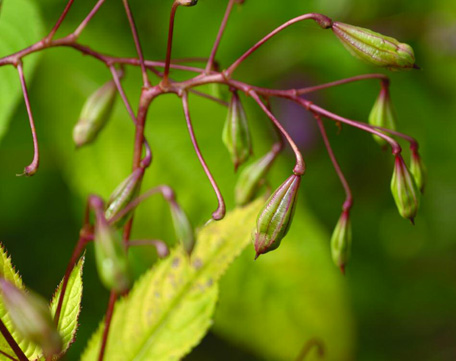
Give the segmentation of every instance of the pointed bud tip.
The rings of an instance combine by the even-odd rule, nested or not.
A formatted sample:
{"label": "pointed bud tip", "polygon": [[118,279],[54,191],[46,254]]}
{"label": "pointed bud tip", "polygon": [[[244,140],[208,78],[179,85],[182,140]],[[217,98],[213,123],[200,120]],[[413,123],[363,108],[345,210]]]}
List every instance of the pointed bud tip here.
{"label": "pointed bud tip", "polygon": [[414,227],[415,225],[415,219],[414,218],[410,218],[411,223]]}
{"label": "pointed bud tip", "polygon": [[341,272],[344,277],[346,273],[345,264],[343,264],[339,266]]}

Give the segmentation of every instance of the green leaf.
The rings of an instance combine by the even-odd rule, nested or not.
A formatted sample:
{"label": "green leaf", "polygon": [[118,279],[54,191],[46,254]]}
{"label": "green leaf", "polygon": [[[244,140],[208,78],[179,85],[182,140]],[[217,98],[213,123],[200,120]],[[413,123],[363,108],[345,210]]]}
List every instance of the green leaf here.
{"label": "green leaf", "polygon": [[[111,361],[179,360],[193,348],[204,336],[211,324],[211,320],[218,294],[218,281],[230,264],[249,243],[251,230],[254,226],[255,219],[263,201],[257,201],[248,207],[230,212],[223,221],[213,223],[202,229],[198,236],[196,247],[190,260],[180,245],[171,255],[149,271],[138,281],[129,296],[116,303],[108,340],[105,358]],[[103,323],[90,342],[88,347],[82,358],[83,361],[97,360],[103,328]]]}
{"label": "green leaf", "polygon": [[[5,2],[2,7],[0,21],[0,56],[5,56],[27,47],[39,40],[43,32],[43,26],[39,12],[35,2],[30,0],[16,0]],[[11,66],[0,67],[0,140],[7,130],[9,121],[21,96],[21,90],[19,78],[16,70]],[[29,80],[36,65],[37,57],[33,55],[25,58],[24,65],[27,80]]]}
{"label": "green leaf", "polygon": [[[65,352],[74,340],[78,325],[78,319],[81,308],[83,285],[82,278],[84,262],[84,257],[82,257],[73,269],[69,278],[64,298],[63,300],[61,312],[58,325],[58,330],[62,337],[63,343],[62,351]],[[61,290],[63,280],[58,287],[51,302],[51,309],[52,315],[55,315]]]}
{"label": "green leaf", "polygon": [[215,317],[214,331],[224,338],[244,348],[261,359],[286,361],[295,359],[306,341],[317,338],[325,344],[325,361],[354,360],[354,326],[344,277],[332,263],[329,245],[330,235],[323,232],[317,221],[301,205],[297,209],[293,223],[280,248],[272,254],[266,254],[253,263],[249,252],[245,252],[230,269],[220,283],[220,300]]}
{"label": "green leaf", "polygon": [[[22,337],[16,332],[15,332],[10,318],[4,306],[2,299],[0,298],[0,317],[3,322],[27,357],[32,360],[37,359],[42,353],[41,349],[36,345],[22,339]],[[7,254],[3,246],[0,243],[0,272],[3,277],[20,289],[25,289],[20,276],[15,270],[12,264],[11,259]],[[3,337],[0,337],[0,350],[10,355],[14,355],[14,352]],[[6,360],[10,361],[11,360],[2,355],[0,355],[0,361]]]}

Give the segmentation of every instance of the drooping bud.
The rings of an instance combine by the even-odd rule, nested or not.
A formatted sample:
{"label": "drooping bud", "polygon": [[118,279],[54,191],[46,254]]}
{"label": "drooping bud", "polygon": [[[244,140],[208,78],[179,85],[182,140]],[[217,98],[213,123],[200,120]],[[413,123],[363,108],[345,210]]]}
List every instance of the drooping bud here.
{"label": "drooping bud", "polygon": [[426,168],[418,152],[419,151],[413,150],[412,153],[410,166],[410,170],[414,178],[416,184],[419,190],[423,193],[425,188],[426,183],[426,179],[427,173]]}
{"label": "drooping bud", "polygon": [[[105,216],[108,221],[115,217],[117,215],[138,195],[141,186],[141,182],[144,174],[144,168],[138,168],[119,185],[114,191],[111,195],[108,202],[106,207]],[[112,225],[119,227],[123,226],[130,217],[133,211],[130,211],[121,218],[115,221]]]}
{"label": "drooping bud", "polygon": [[278,248],[282,240],[286,235],[289,229],[294,213],[298,191],[301,179],[301,176],[293,174],[272,194],[259,214],[257,220],[257,224],[253,238],[256,254],[256,258],[260,255]]}
{"label": "drooping bud", "polygon": [[[380,93],[370,113],[369,118],[369,124],[380,127],[389,129],[394,130],[396,129],[396,121],[395,112],[392,104],[387,86],[382,86]],[[387,144],[385,140],[377,135],[373,135],[374,140],[380,145],[384,146]]]}
{"label": "drooping bud", "polygon": [[253,200],[261,184],[277,156],[277,152],[274,149],[261,158],[244,169],[239,176],[235,189],[235,201],[238,206],[243,206]]}
{"label": "drooping bud", "polygon": [[182,6],[187,6],[187,7],[196,5],[198,2],[198,0],[176,0],[177,3]]}
{"label": "drooping bud", "polygon": [[121,234],[109,225],[103,213],[99,210],[96,215],[95,234],[94,243],[97,269],[102,282],[108,290],[113,290],[120,294],[128,290],[131,286],[132,282],[128,259],[127,251],[122,241]]}
{"label": "drooping bud", "polygon": [[351,246],[352,237],[350,217],[348,211],[344,211],[340,217],[338,222],[333,232],[331,240],[331,249],[332,257],[333,261],[337,267],[339,267],[343,274],[345,271],[345,267],[349,259]]}
{"label": "drooping bud", "polygon": [[367,29],[351,25],[338,22],[333,22],[332,27],[335,34],[341,41],[347,50],[354,56],[358,58],[374,65],[387,68],[391,70],[402,70],[406,69],[417,68],[415,64],[415,58],[413,49],[407,44],[401,43],[395,39]]}
{"label": "drooping bud", "polygon": [[246,161],[252,152],[252,146],[250,133],[245,112],[237,92],[234,91],[229,105],[228,113],[223,132],[223,141],[229,151],[236,170],[242,163]]}
{"label": "drooping bud", "polygon": [[414,223],[414,217],[416,216],[419,205],[419,193],[414,179],[408,169],[403,159],[400,155],[396,155],[395,164],[391,185],[391,190],[399,212],[402,217],[409,219]]}
{"label": "drooping bud", "polygon": [[185,250],[190,255],[195,245],[195,236],[193,228],[186,214],[182,208],[175,202],[171,202],[170,205],[171,213],[176,234],[178,239],[182,244]]}
{"label": "drooping bud", "polygon": [[48,357],[59,354],[62,349],[62,340],[60,335],[53,320],[50,309],[46,301],[40,296],[34,293],[21,290],[1,277],[0,286],[3,303],[10,317],[15,329],[26,339],[38,345],[42,348],[44,355]]}
{"label": "drooping bud", "polygon": [[98,134],[102,130],[110,116],[114,107],[114,103],[116,96],[117,89],[114,81],[109,81],[90,96],[84,105],[78,122],[73,129],[73,139],[77,147],[81,147],[94,141]]}

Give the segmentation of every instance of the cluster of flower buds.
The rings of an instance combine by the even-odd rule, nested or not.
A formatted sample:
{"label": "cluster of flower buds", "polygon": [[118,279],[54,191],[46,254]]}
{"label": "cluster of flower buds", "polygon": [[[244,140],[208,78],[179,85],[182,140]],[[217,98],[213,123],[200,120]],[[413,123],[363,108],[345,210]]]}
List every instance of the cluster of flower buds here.
{"label": "cluster of flower buds", "polygon": [[62,340],[52,316],[49,305],[42,297],[30,291],[27,292],[18,288],[3,278],[0,278],[0,288],[2,295],[2,300],[5,308],[15,328],[21,335],[25,339],[38,345],[42,348],[45,357],[49,358],[62,352]]}
{"label": "cluster of flower buds", "polygon": [[105,126],[112,112],[117,92],[115,81],[110,81],[93,93],[87,100],[83,107],[78,121],[73,130],[73,139],[77,147],[81,147],[94,141],[99,133]]}
{"label": "cluster of flower buds", "polygon": [[414,52],[412,48],[407,44],[401,43],[395,39],[367,29],[351,25],[333,21],[332,26],[333,33],[338,37],[349,52],[356,57],[364,61],[380,67],[385,67],[391,70],[402,70],[416,68]]}
{"label": "cluster of flower buds", "polygon": [[232,95],[228,110],[228,113],[224,128],[222,137],[223,141],[230,153],[234,164],[235,170],[248,159],[252,152],[252,145],[250,131],[248,125],[246,115],[238,94],[235,90]]}

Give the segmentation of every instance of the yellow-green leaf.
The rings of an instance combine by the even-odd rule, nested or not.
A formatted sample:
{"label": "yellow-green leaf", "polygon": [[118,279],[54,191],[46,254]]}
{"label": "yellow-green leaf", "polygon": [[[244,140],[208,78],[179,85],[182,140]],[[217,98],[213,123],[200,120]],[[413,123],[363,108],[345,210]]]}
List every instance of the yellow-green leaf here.
{"label": "yellow-green leaf", "polygon": [[[78,318],[80,313],[83,287],[82,277],[84,262],[84,257],[82,257],[73,269],[69,278],[65,294],[63,300],[58,326],[58,330],[63,340],[63,346],[62,351],[65,352],[74,340],[78,324]],[[62,281],[59,285],[51,302],[51,309],[52,315],[55,315],[61,291]]]}
{"label": "yellow-green leaf", "polygon": [[[112,361],[149,361],[168,361],[179,360],[195,346],[206,333],[212,322],[212,317],[218,294],[218,281],[229,265],[250,242],[250,235],[255,223],[255,219],[263,201],[258,201],[247,207],[230,212],[223,221],[211,223],[199,232],[196,246],[190,260],[181,246],[176,248],[171,255],[149,271],[137,282],[129,296],[116,303],[106,350],[105,359]],[[97,360],[103,328],[101,324],[99,329],[92,338],[87,349],[82,358],[83,361]]]}

